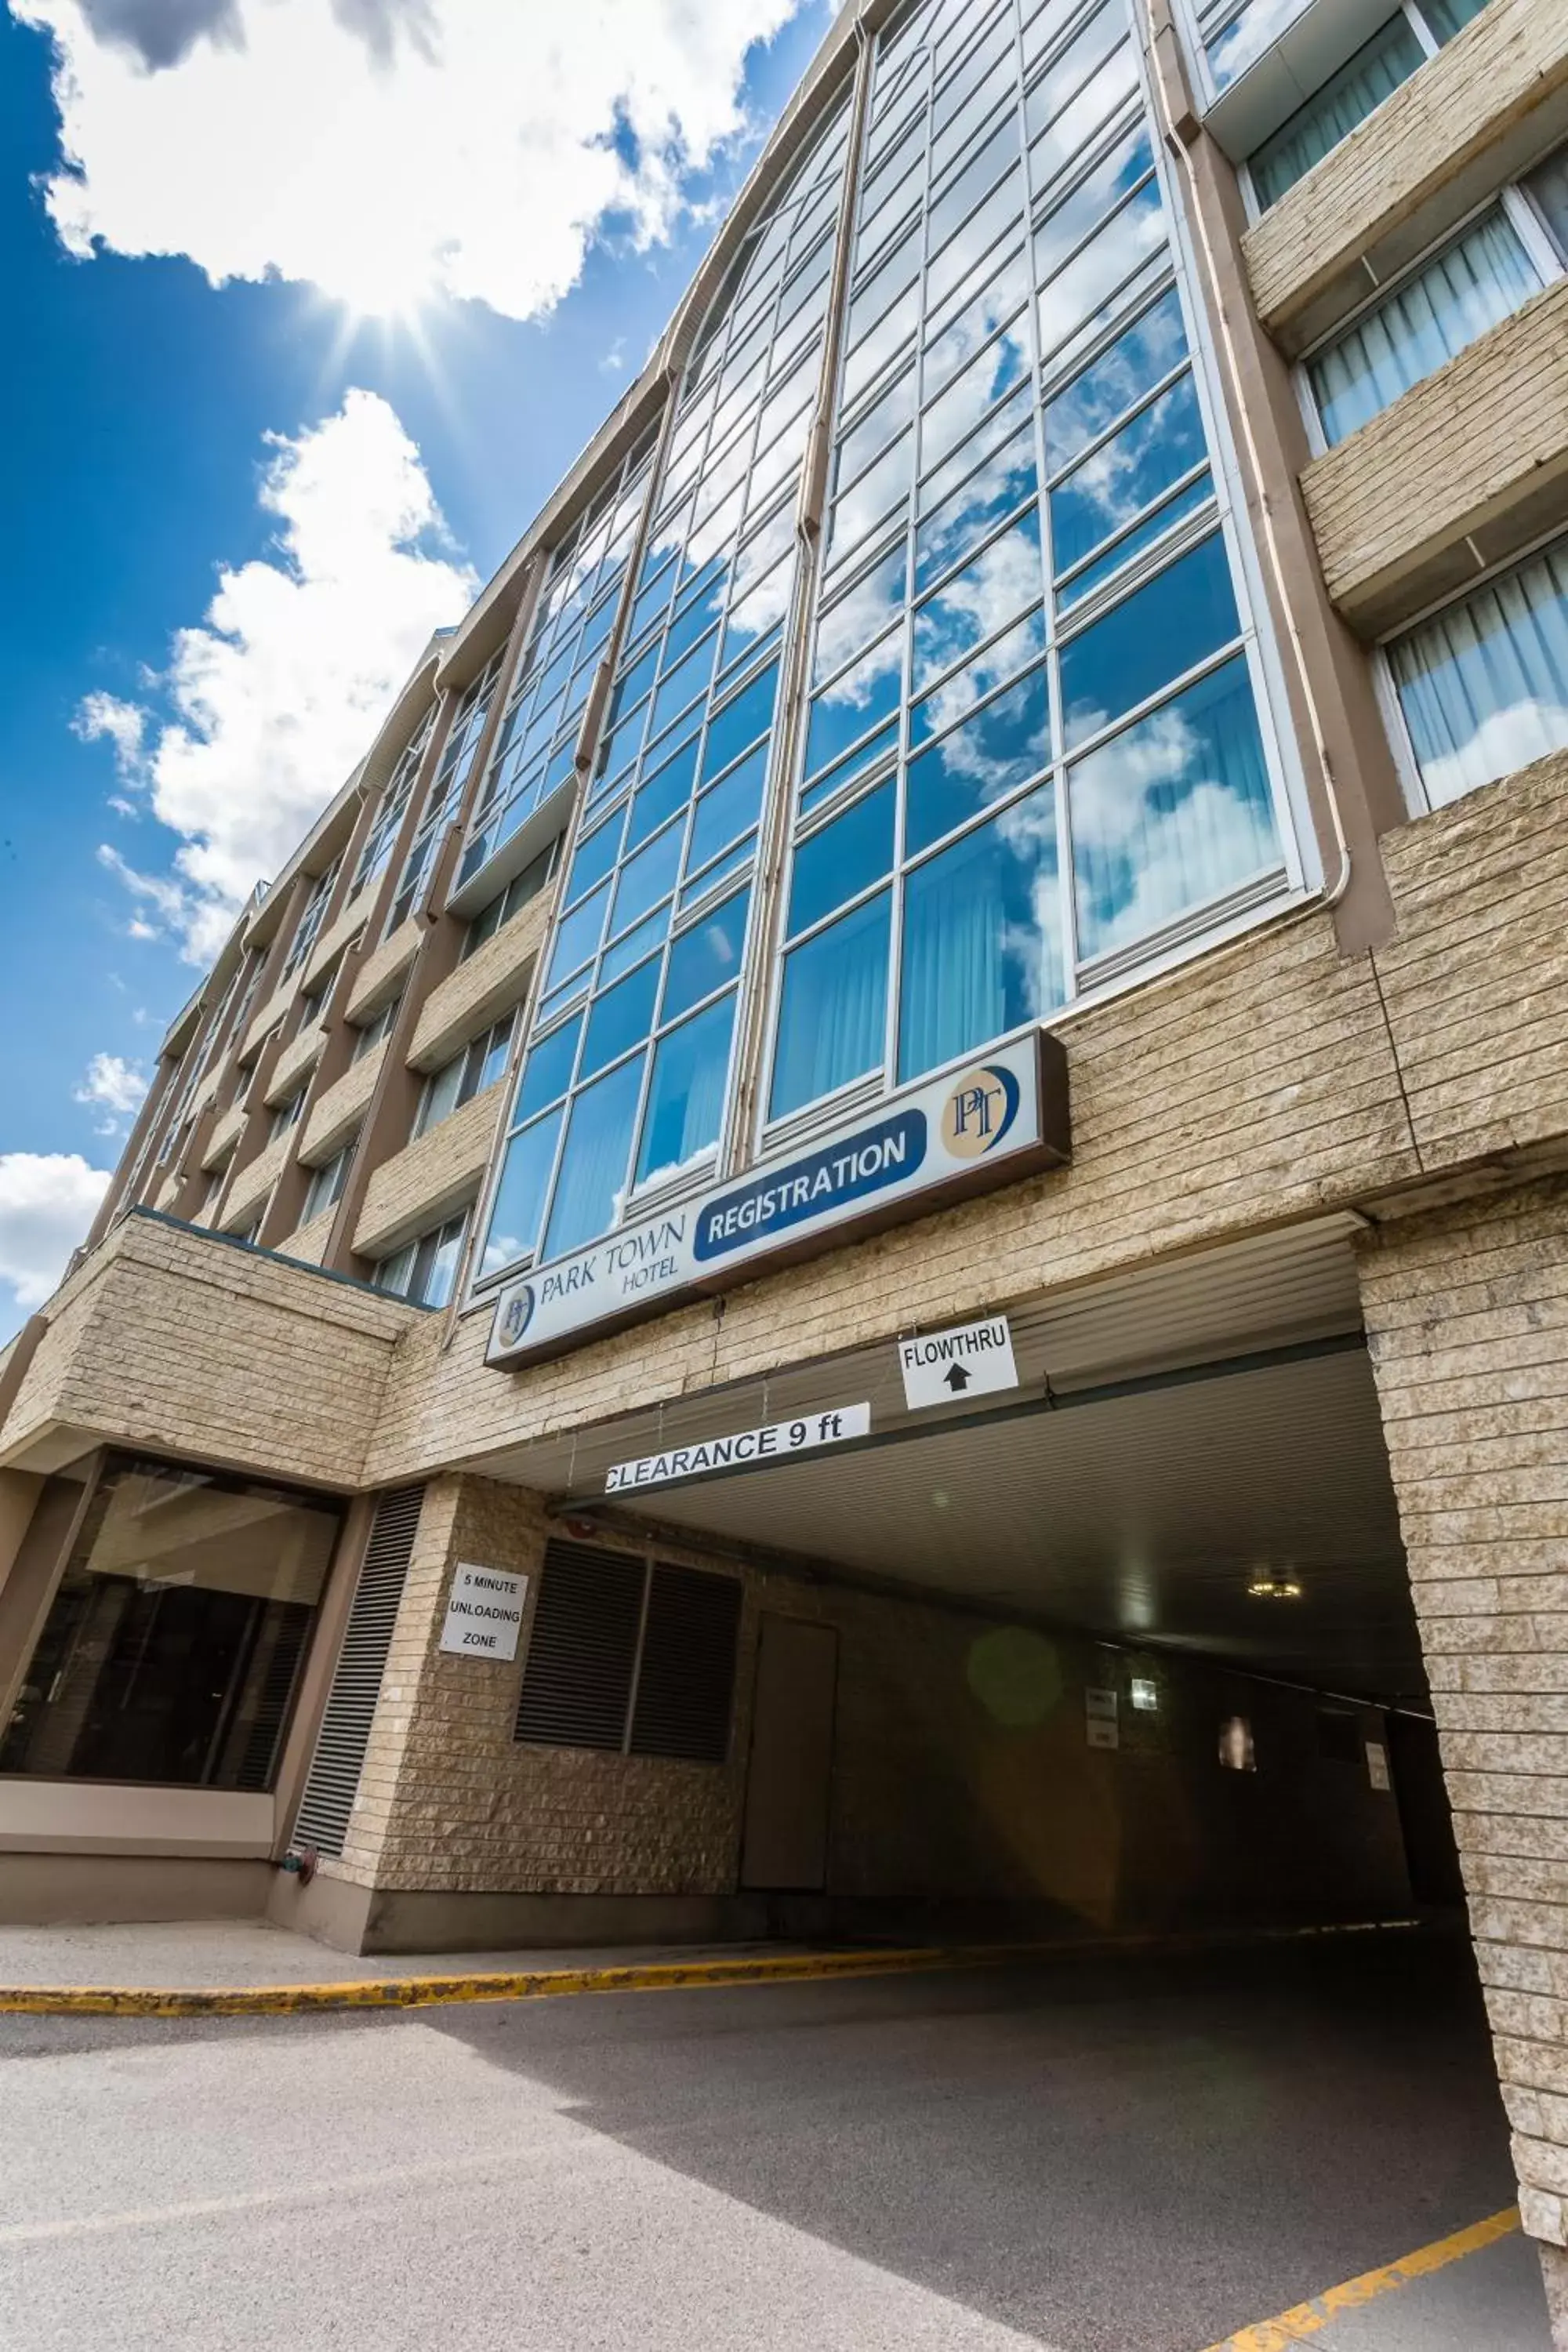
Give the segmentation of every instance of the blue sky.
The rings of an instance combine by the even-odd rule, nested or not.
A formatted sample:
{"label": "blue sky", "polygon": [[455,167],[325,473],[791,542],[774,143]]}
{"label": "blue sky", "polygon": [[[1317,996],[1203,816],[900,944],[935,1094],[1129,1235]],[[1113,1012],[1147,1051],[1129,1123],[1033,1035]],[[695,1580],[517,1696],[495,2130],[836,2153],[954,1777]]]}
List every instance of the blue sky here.
{"label": "blue sky", "polygon": [[[16,338],[0,385],[5,625],[0,635],[0,997],[12,1015],[0,1028],[0,1334],[38,1295],[91,1190],[64,1161],[112,1166],[139,1067],[150,1068],[163,1025],[197,980],[190,945],[212,935],[246,860],[297,833],[301,793],[324,803],[345,773],[298,768],[267,825],[243,820],[278,745],[247,748],[258,707],[289,700],[300,646],[266,619],[289,575],[321,560],[300,551],[353,518],[360,472],[439,509],[345,558],[339,602],[294,600],[311,668],[298,685],[327,764],[365,729],[344,703],[405,667],[399,650],[500,560],[642,361],[830,16],[820,0],[591,0],[600,35],[574,59],[540,58],[545,16],[527,5],[490,72],[482,0],[203,0],[211,35],[148,69],[167,22],[192,14],[163,0],[13,0],[0,6],[0,273]],[[296,114],[289,96],[315,55],[341,74],[342,181],[322,198],[316,152],[300,156],[295,214],[272,205]],[[191,719],[169,760],[177,633],[202,628],[186,673],[223,657],[216,716]],[[452,100],[415,163],[391,110],[400,75]],[[246,567],[256,632],[237,648],[207,617],[220,572]],[[76,176],[58,188],[63,131],[50,78],[57,39],[76,77]],[[83,703],[110,697],[141,747],[119,771],[109,739],[84,740]],[[226,105],[271,142],[268,158],[201,152]],[[353,606],[356,667],[340,695],[321,616]],[[374,432],[317,437],[355,387],[388,405],[355,412]],[[337,296],[388,299],[425,279],[426,298],[404,318],[367,315]],[[537,155],[508,110],[508,70],[553,152]],[[627,57],[624,101],[597,58],[608,17]],[[296,274],[215,285],[210,275],[270,265]],[[354,128],[361,79],[387,122]],[[291,478],[270,511],[258,500],[269,465]],[[192,810],[183,830],[158,820],[183,789]],[[350,16],[376,21],[362,54],[342,30]]]}

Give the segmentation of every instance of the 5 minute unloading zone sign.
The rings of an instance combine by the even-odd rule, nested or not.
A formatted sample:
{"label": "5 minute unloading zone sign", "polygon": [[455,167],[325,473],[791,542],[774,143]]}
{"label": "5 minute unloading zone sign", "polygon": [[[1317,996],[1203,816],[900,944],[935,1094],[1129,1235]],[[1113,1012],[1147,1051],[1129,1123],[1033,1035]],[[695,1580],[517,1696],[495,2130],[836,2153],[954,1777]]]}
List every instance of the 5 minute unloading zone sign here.
{"label": "5 minute unloading zone sign", "polygon": [[789,1263],[966,1195],[1066,1161],[1069,1155],[1066,1056],[1059,1039],[1040,1030],[998,1047],[957,1073],[888,1097],[871,1113],[790,1158],[772,1162],[504,1286],[498,1297],[487,1357],[491,1365],[510,1367],[543,1360],[698,1296],[718,1293],[770,1265]]}

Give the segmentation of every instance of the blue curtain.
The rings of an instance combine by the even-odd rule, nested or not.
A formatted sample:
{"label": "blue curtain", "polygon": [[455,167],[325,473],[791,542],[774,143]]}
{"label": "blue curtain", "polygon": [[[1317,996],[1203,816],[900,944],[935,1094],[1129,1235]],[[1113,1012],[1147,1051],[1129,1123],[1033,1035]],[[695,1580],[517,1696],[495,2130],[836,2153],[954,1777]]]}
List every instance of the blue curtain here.
{"label": "blue curtain", "polygon": [[906,884],[900,1013],[900,1078],[910,1080],[1043,1014],[1062,1000],[1054,798],[1048,786],[977,828],[910,874]]}
{"label": "blue curtain", "polygon": [[779,1118],[880,1066],[883,1060],[891,898],[885,890],[793,951],[785,960],[769,1117]]}
{"label": "blue curtain", "polygon": [[1310,374],[1325,436],[1336,445],[1517,309],[1539,289],[1539,278],[1510,224],[1500,211],[1490,213],[1311,362]]}
{"label": "blue curtain", "polygon": [[546,1260],[567,1255],[605,1233],[620,1217],[645,1055],[639,1054],[574,1097],[543,1250]]}
{"label": "blue curtain", "polygon": [[657,1046],[636,1177],[639,1185],[658,1175],[671,1175],[711,1151],[720,1136],[735,1003],[733,992],[669,1034]]}
{"label": "blue curtain", "polygon": [[1568,548],[1560,543],[1509,576],[1478,592],[1433,619],[1389,650],[1393,671],[1428,797],[1435,803],[1445,803],[1568,744]]}
{"label": "blue curtain", "polygon": [[1331,152],[1423,63],[1426,53],[1406,18],[1397,13],[1248,160],[1260,205],[1272,205],[1321,158]]}
{"label": "blue curtain", "polygon": [[1421,0],[1421,10],[1431,31],[1441,44],[1453,37],[1481,11],[1487,0]]}

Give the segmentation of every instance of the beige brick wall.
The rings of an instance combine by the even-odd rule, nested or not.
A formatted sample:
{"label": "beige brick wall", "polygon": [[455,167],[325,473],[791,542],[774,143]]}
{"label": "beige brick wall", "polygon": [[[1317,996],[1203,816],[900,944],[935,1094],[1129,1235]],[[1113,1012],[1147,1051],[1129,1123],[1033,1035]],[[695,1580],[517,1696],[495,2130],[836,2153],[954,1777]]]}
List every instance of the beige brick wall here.
{"label": "beige brick wall", "polygon": [[310,992],[337,957],[361,932],[373,908],[379,882],[379,877],[349,900],[334,921],[319,937],[303,969],[302,986]]}
{"label": "beige brick wall", "polygon": [[505,1089],[498,1084],[482,1093],[376,1168],[370,1181],[352,1245],[358,1255],[382,1256],[474,1196],[487,1165]]}
{"label": "beige brick wall", "polygon": [[243,1131],[247,1115],[245,1103],[241,1101],[233,1105],[218,1118],[215,1124],[201,1162],[203,1169],[210,1171],[216,1169],[231,1154]]}
{"label": "beige brick wall", "polygon": [[306,1265],[320,1266],[331,1239],[336,1213],[334,1206],[298,1228],[287,1239],[277,1245],[282,1255]]}
{"label": "beige brick wall", "polygon": [[331,1158],[362,1119],[371,1100],[387,1048],[384,1040],[354,1061],[332,1085],[324,1090],[307,1113],[300,1155],[308,1164],[317,1165]]}
{"label": "beige brick wall", "polygon": [[1510,2120],[1526,2230],[1561,2247],[1568,2241],[1568,1188],[1560,1179],[1385,1225],[1367,1239],[1361,1262],[1363,1302],[1415,1603],[1429,1669],[1479,1963]]}
{"label": "beige brick wall", "polygon": [[430,1071],[450,1056],[465,1041],[519,1002],[524,992],[547,926],[552,894],[543,892],[437,985],[421,1009],[408,1058],[413,1066]]}
{"label": "beige brick wall", "polygon": [[[1460,183],[1468,168],[1568,85],[1568,15],[1552,0],[1490,0],[1482,12],[1262,217],[1245,238],[1244,252],[1258,313],[1268,331],[1288,340],[1292,324],[1339,279],[1367,286],[1359,258],[1415,217],[1445,184]],[[1473,204],[1489,190],[1462,188],[1456,201]]]}
{"label": "beige brick wall", "polygon": [[265,1041],[284,1019],[297,993],[299,976],[297,971],[276,987],[271,994],[259,1007],[250,1024],[240,1047],[240,1057],[247,1064],[253,1060]]}
{"label": "beige brick wall", "polygon": [[1478,565],[1466,537],[1486,531],[1488,556],[1500,559],[1568,514],[1568,285],[1567,280],[1548,289],[1307,469],[1300,481],[1330,593],[1347,618],[1370,635],[1389,629],[1473,576]]}
{"label": "beige brick wall", "polygon": [[62,1426],[100,1440],[189,1454],[207,1461],[351,1488],[363,1483],[366,1451],[380,1405],[386,1365],[399,1334],[416,1319],[415,1311],[394,1301],[195,1232],[134,1216],[124,1221],[49,1305],[49,1322],[4,1429],[5,1449],[12,1455],[46,1430]]}
{"label": "beige brick wall", "polygon": [[312,1024],[283,1047],[273,1066],[265,1097],[269,1105],[279,1104],[288,1099],[297,1089],[299,1084],[319,1062],[325,1046],[325,1034],[318,1024]]}
{"label": "beige brick wall", "polygon": [[361,1024],[395,994],[419,951],[427,927],[412,918],[368,953],[356,972],[345,1011],[349,1020]]}
{"label": "beige brick wall", "polygon": [[1373,958],[1425,1173],[1429,1174],[1497,1153],[1538,1150],[1568,1133],[1568,755],[1560,754],[1384,836],[1384,848],[1399,918],[1398,935]]}
{"label": "beige brick wall", "polygon": [[266,1202],[298,1139],[298,1127],[273,1139],[235,1176],[222,1203],[221,1229],[231,1233],[248,1222],[250,1215]]}

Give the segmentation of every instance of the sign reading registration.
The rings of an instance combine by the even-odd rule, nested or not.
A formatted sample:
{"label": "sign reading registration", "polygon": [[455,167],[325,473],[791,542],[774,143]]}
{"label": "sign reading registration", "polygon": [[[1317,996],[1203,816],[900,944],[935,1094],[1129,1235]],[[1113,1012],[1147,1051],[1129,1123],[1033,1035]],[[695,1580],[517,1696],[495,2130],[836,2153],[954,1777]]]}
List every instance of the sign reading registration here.
{"label": "sign reading registration", "polygon": [[613,1466],[605,1476],[605,1493],[616,1494],[732,1469],[761,1466],[786,1456],[868,1435],[870,1423],[869,1402],[803,1414],[786,1422],[672,1448],[663,1453]]}
{"label": "sign reading registration", "polygon": [[700,1295],[718,1293],[759,1270],[764,1261],[788,1262],[982,1189],[1068,1160],[1067,1061],[1059,1039],[1043,1031],[1005,1042],[959,1071],[889,1097],[875,1109],[789,1157],[778,1159],[647,1218],[621,1226],[595,1244],[504,1285],[498,1296],[486,1360],[503,1367],[542,1360]]}

